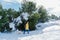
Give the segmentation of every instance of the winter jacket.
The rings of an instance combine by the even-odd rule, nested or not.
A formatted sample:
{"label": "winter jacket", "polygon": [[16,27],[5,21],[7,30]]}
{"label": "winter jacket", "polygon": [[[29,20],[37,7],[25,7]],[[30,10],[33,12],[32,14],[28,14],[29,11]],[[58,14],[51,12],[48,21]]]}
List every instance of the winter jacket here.
{"label": "winter jacket", "polygon": [[27,22],[25,26],[25,30],[29,30],[29,23]]}

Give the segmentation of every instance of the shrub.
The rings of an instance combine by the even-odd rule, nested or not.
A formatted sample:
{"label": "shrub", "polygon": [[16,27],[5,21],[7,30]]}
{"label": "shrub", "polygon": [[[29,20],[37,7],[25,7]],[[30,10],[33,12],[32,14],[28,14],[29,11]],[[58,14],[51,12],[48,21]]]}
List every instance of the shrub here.
{"label": "shrub", "polygon": [[37,28],[35,26],[37,22],[40,17],[41,16],[37,13],[34,13],[30,18],[29,16],[29,24],[30,30],[35,30]]}
{"label": "shrub", "polygon": [[4,32],[5,29],[4,28],[2,23],[0,23],[0,32]]}
{"label": "shrub", "polygon": [[20,30],[25,30],[25,24],[26,20],[22,17],[21,18],[22,24],[21,22],[18,26],[17,24],[17,29]]}
{"label": "shrub", "polygon": [[[31,31],[36,29],[35,25],[36,25],[37,22],[40,17],[40,14],[36,13],[32,14],[29,18],[28,16],[29,20],[29,28]],[[22,19],[22,24],[20,23],[17,27],[18,30],[24,30],[25,29],[24,25],[25,27],[26,20]]]}
{"label": "shrub", "polygon": [[9,32],[13,29],[9,27],[9,23],[5,23],[4,26],[5,30],[8,32]]}
{"label": "shrub", "polygon": [[9,32],[13,29],[9,27],[9,23],[3,23],[5,24],[0,23],[1,24],[0,28],[0,32]]}

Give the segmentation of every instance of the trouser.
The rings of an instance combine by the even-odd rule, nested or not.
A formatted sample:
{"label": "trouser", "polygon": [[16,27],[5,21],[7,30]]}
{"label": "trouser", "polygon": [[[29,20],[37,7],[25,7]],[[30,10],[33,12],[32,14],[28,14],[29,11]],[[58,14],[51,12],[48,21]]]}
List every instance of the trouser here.
{"label": "trouser", "polygon": [[24,30],[24,34],[23,32],[24,35],[26,31],[29,35],[29,30]]}

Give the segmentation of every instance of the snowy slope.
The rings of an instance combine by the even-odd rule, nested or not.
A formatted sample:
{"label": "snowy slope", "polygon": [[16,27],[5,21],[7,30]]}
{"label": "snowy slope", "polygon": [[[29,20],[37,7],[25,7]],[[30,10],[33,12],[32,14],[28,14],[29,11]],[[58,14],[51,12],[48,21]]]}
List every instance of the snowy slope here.
{"label": "snowy slope", "polygon": [[60,25],[52,25],[54,26],[47,27],[42,30],[43,32],[47,32],[56,30],[60,30]]}
{"label": "snowy slope", "polygon": [[[60,29],[59,30],[58,28],[60,28],[60,23],[59,24],[60,20],[56,20],[58,21],[50,21],[45,23],[41,23],[37,24],[38,25],[36,26],[41,25],[41,27],[37,27],[37,30],[33,31],[30,31],[30,34],[25,33],[27,34],[23,34],[23,32],[19,31],[21,32],[17,31],[9,33],[0,33],[0,40],[60,40],[59,36],[60,38]],[[49,31],[46,32],[46,30],[49,30]],[[39,28],[39,29],[38,30],[38,28]],[[49,28],[50,29],[48,29],[48,28]],[[56,29],[57,27],[57,30]],[[44,30],[44,31],[43,32],[43,30]],[[52,31],[51,32],[51,30],[52,30]]]}
{"label": "snowy slope", "polygon": [[20,40],[60,40],[60,30],[56,31],[53,31],[40,34],[30,36],[19,38],[17,39]]}
{"label": "snowy slope", "polygon": [[37,30],[39,28],[40,30],[40,32],[42,27],[42,33],[35,35],[25,37],[19,38],[17,39],[20,40],[60,40],[59,36],[60,38],[60,22],[59,24],[60,20],[57,21],[52,21],[44,23],[40,23],[35,26],[39,26],[40,24],[41,27],[40,28],[38,27]]}

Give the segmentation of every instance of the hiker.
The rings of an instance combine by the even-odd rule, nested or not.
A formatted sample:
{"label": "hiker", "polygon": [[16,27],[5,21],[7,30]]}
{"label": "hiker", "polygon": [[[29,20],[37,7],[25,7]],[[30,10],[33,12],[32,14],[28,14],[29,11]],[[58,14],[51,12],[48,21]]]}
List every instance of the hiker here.
{"label": "hiker", "polygon": [[29,19],[27,20],[25,20],[23,16],[21,16],[21,20],[22,22],[21,27],[22,25],[21,29],[23,30],[23,34],[25,34],[26,31],[29,35]]}
{"label": "hiker", "polygon": [[25,26],[24,35],[25,33],[26,31],[29,35],[29,23],[27,19]]}

